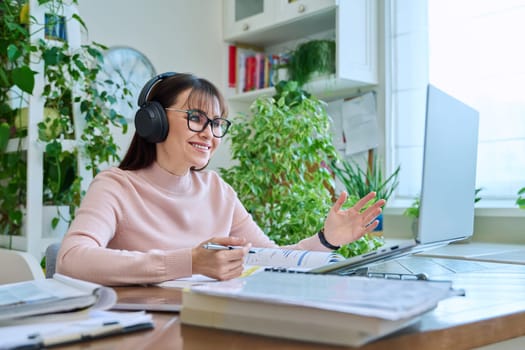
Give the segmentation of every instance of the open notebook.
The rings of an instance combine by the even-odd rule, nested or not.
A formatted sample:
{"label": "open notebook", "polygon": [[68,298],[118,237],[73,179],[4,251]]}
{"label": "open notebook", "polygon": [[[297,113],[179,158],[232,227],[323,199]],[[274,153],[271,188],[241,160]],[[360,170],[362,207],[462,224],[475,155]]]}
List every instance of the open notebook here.
{"label": "open notebook", "polygon": [[425,132],[423,151],[423,168],[418,226],[417,235],[413,240],[390,246],[384,246],[375,251],[334,263],[315,268],[308,272],[317,273],[349,274],[356,269],[373,263],[391,259],[445,245],[453,241],[465,239],[473,235],[475,186],[479,116],[478,112],[460,101],[431,85],[428,85],[427,92]]}

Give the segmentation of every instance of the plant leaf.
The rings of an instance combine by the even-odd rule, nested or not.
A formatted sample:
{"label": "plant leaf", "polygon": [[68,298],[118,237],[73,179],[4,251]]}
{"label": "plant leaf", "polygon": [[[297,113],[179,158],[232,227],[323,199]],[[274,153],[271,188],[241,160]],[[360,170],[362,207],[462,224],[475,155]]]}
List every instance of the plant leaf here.
{"label": "plant leaf", "polygon": [[10,127],[8,123],[4,122],[3,121],[0,125],[0,151],[3,153],[5,150],[9,141],[10,135]]}
{"label": "plant leaf", "polygon": [[17,86],[23,91],[29,94],[32,94],[35,84],[35,80],[34,75],[37,73],[28,68],[30,67],[26,65],[21,67],[13,69],[12,74],[14,84]]}

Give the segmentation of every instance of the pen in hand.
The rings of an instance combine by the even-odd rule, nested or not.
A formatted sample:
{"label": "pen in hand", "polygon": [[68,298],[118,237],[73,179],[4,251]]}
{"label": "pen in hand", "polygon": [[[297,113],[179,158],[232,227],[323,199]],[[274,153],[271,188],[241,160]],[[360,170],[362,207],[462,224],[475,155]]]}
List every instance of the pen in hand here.
{"label": "pen in hand", "polygon": [[[219,244],[209,242],[201,246],[205,249],[214,250],[225,250],[240,249],[244,248],[241,246],[227,246]],[[255,251],[254,250],[250,250],[249,253],[255,253]]]}

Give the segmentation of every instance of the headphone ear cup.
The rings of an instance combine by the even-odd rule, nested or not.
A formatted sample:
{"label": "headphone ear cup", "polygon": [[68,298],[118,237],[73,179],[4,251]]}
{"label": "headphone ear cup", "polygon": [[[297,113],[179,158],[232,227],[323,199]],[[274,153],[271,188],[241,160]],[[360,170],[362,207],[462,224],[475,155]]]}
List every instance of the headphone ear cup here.
{"label": "headphone ear cup", "polygon": [[136,132],[143,138],[152,143],[156,143],[163,142],[166,138],[168,133],[169,125],[165,111],[161,104],[155,101],[145,102],[136,113],[135,118],[135,124]]}

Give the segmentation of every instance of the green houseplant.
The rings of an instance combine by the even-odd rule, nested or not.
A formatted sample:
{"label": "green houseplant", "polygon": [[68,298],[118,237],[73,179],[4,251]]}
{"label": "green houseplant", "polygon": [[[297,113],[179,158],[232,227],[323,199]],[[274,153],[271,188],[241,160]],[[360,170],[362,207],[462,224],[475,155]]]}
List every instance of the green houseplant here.
{"label": "green houseplant", "polygon": [[234,120],[230,134],[232,157],[238,164],[226,169],[220,168],[221,175],[237,192],[240,199],[258,224],[268,236],[280,245],[295,243],[299,240],[311,235],[322,227],[324,219],[332,204],[333,198],[333,180],[328,169],[323,164],[337,158],[330,131],[330,121],[322,102],[301,89],[296,81],[281,81],[276,87],[276,95],[272,97],[266,96],[258,97],[251,106],[251,115],[239,115]]}
{"label": "green houseplant", "polygon": [[379,157],[374,155],[371,163],[366,162],[365,170],[359,165],[357,161],[353,161],[344,159],[337,163],[332,161],[331,168],[336,178],[343,184],[349,195],[349,204],[352,205],[371,191],[375,191],[377,195],[376,198],[388,200],[399,184],[398,178],[400,170],[400,165],[388,176],[385,176]]}
{"label": "green houseplant", "polygon": [[[376,199],[383,199],[388,200],[399,184],[398,178],[400,169],[399,165],[389,176],[385,176],[379,157],[374,155],[371,162],[365,162],[366,166],[361,166],[357,161],[344,159],[338,162],[332,162],[331,167],[336,179],[340,181],[349,195],[347,206],[353,205],[361,198],[372,191],[376,192]],[[377,248],[385,244],[381,234],[368,234],[360,239],[341,248],[343,255],[348,256],[358,255]],[[376,230],[381,233],[383,227],[382,218],[382,214],[378,218],[380,224]]]}
{"label": "green houseplant", "polygon": [[[56,18],[62,25],[70,21],[75,21],[86,30],[84,22],[78,14],[65,15],[64,8],[77,5],[77,0],[39,0],[38,5],[46,8],[46,20],[44,24],[35,17],[29,16],[29,1],[22,0],[0,2],[0,120],[0,233],[12,235],[20,234],[24,212],[28,176],[24,140],[27,136],[27,109],[29,97],[34,94],[36,74],[43,74],[44,85],[40,97],[44,100],[43,119],[38,125],[38,142],[44,146],[44,184],[43,196],[44,204],[68,205],[70,215],[67,221],[72,218],[82,196],[79,158],[85,159],[84,165],[87,171],[96,174],[101,163],[118,160],[117,149],[109,126],[114,125],[127,131],[127,120],[112,107],[119,99],[126,99],[131,95],[124,81],[100,81],[98,77],[103,68],[103,54],[107,47],[93,42],[74,49],[64,40],[54,40],[50,27],[56,24]],[[33,40],[33,35],[45,30],[45,39]],[[33,71],[34,63],[43,65],[42,71]],[[52,223],[54,228],[62,218],[56,216]],[[15,145],[7,150],[9,144]]]}
{"label": "green houseplant", "polygon": [[311,40],[300,44],[293,50],[289,54],[288,61],[282,66],[287,69],[289,79],[297,81],[300,86],[305,84],[312,79],[313,73],[324,73],[331,74],[335,73],[335,63],[336,49],[334,40],[322,39],[324,40]]}

